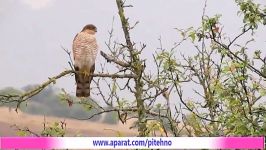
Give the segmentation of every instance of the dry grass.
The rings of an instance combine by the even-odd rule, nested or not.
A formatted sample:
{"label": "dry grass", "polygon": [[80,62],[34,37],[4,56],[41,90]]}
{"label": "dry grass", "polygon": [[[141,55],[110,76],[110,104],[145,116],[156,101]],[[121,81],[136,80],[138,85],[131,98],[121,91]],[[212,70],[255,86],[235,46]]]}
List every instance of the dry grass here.
{"label": "dry grass", "polygon": [[[46,121],[48,125],[53,123],[54,122],[65,121],[67,125],[67,131],[66,129],[67,135],[65,136],[98,136],[96,137],[103,136],[117,136],[118,132],[124,136],[135,136],[137,135],[137,131],[138,130],[134,129],[135,130],[129,129],[130,125],[130,123],[124,124],[126,125],[121,124],[113,125],[96,122],[83,121],[65,118],[51,117],[46,117]],[[44,116],[25,114],[27,113],[19,112],[17,113],[13,110],[9,111],[9,109],[5,107],[0,107],[0,136],[16,136],[16,130],[14,127],[10,127],[15,124],[21,128],[23,128],[27,127],[32,131],[36,133],[40,133],[40,132],[43,128]]]}

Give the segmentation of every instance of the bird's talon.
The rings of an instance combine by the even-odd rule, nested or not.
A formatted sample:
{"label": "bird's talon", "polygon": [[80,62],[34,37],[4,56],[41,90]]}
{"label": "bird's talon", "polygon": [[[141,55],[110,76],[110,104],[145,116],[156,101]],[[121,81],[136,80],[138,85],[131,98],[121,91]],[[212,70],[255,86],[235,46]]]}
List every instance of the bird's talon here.
{"label": "bird's talon", "polygon": [[86,71],[83,72],[83,73],[85,77],[91,75]]}

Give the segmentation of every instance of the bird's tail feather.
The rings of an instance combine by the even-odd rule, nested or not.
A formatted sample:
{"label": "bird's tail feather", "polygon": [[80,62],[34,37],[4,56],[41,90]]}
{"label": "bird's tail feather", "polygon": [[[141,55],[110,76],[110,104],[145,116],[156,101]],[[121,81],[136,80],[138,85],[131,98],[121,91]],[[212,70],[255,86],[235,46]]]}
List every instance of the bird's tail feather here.
{"label": "bird's tail feather", "polygon": [[[89,97],[90,95],[90,88],[91,82],[93,78],[94,77],[90,75],[86,75],[83,73],[76,73],[75,76],[77,86],[76,89],[76,96],[79,97]],[[94,65],[93,65],[90,70],[90,74],[93,74],[95,67]],[[76,68],[76,71],[80,69]]]}

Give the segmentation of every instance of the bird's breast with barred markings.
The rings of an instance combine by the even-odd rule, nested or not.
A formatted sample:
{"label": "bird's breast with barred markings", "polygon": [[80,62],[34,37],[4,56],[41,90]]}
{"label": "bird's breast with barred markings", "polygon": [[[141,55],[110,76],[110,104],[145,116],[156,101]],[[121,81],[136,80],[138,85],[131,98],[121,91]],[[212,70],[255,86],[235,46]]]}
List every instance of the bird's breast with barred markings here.
{"label": "bird's breast with barred markings", "polygon": [[98,52],[98,47],[95,35],[90,34],[82,32],[81,32],[77,34],[73,42],[73,47],[74,65],[76,66],[83,70],[88,70],[92,67],[91,66],[95,64],[95,60]]}

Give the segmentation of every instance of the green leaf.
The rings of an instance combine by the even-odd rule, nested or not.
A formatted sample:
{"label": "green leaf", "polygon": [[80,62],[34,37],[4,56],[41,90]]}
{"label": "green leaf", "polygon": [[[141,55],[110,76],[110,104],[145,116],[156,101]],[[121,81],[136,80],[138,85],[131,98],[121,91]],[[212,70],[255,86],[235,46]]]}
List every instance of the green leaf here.
{"label": "green leaf", "polygon": [[18,130],[16,134],[19,136],[27,136],[27,132],[25,131],[19,130],[19,132]]}
{"label": "green leaf", "polygon": [[196,37],[196,33],[193,31],[194,32],[190,32],[189,36],[192,40],[192,42],[194,42]]}
{"label": "green leaf", "polygon": [[259,92],[261,96],[265,96],[266,94],[266,89],[260,89]]}
{"label": "green leaf", "polygon": [[58,124],[60,123],[56,122],[54,123],[54,127],[56,127],[60,125]]}
{"label": "green leaf", "polygon": [[117,91],[117,87],[116,82],[113,82],[112,89],[111,93],[113,94]]}

